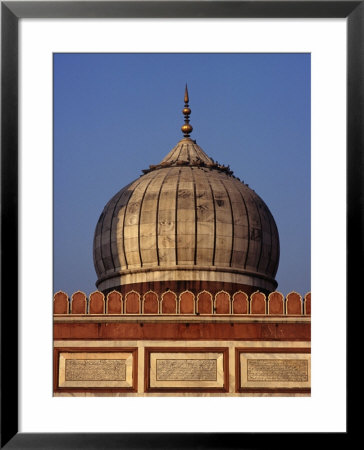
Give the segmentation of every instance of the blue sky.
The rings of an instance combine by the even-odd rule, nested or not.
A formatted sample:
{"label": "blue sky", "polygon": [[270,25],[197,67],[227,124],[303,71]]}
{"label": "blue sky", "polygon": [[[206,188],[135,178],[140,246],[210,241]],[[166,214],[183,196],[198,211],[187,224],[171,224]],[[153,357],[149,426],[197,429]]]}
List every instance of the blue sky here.
{"label": "blue sky", "polygon": [[273,214],[279,230],[281,248],[280,265],[277,273],[278,289],[285,295],[294,289],[303,295],[310,290],[310,181],[310,54],[215,54],[54,54],[54,292],[62,290],[70,294],[79,289],[88,294],[95,290],[96,274],[93,267],[92,250],[93,236],[98,218],[108,200],[124,186],[141,175],[141,170],[159,162],[182,137],[181,131],[184,88],[187,81],[190,95],[191,123],[194,129],[191,135],[210,157],[222,164],[229,165],[236,175],[261,196]]}

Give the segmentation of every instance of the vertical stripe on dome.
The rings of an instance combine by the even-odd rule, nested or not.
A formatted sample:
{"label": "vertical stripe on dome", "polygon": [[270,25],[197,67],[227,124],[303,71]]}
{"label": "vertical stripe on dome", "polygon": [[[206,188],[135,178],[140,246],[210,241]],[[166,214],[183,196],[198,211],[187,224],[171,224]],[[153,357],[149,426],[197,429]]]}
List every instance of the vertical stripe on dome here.
{"label": "vertical stripe on dome", "polygon": [[149,181],[142,194],[142,197],[140,202],[138,220],[138,249],[140,262],[140,266],[143,267],[143,262],[141,246],[141,228],[142,210],[143,204],[148,188],[157,178],[150,177],[152,178]]}
{"label": "vertical stripe on dome", "polygon": [[270,236],[270,247],[269,251],[267,264],[265,269],[264,272],[267,273],[271,273],[269,269],[270,266],[272,261],[273,243],[273,234],[272,225],[271,220],[272,222],[272,217],[269,211],[267,211],[267,215],[269,224]]}
{"label": "vertical stripe on dome", "polygon": [[129,183],[128,185],[123,188],[118,196],[113,208],[107,208],[110,212],[110,220],[109,218],[110,226],[110,239],[109,237],[110,245],[110,253],[111,257],[112,269],[115,270],[117,266],[118,267],[115,263],[115,261],[113,249],[113,244],[117,242],[117,237],[114,228],[115,228],[113,225],[116,211],[121,198],[123,197],[125,193],[128,189],[133,183]]}
{"label": "vertical stripe on dome", "polygon": [[177,256],[178,264],[187,265],[193,265],[194,261],[195,229],[196,217],[193,174],[190,167],[182,167],[180,171],[178,189],[177,222]]}
{"label": "vertical stripe on dome", "polygon": [[212,265],[214,246],[214,203],[213,198],[205,170],[200,168],[193,169],[195,174],[196,206],[196,222],[197,226],[196,230],[197,238],[196,264],[206,266]]}
{"label": "vertical stripe on dome", "polygon": [[194,260],[194,265],[196,265],[197,257],[197,235],[198,231],[197,222],[197,207],[196,188],[196,183],[195,179],[194,172],[195,169],[191,168],[191,172],[193,181],[194,201],[195,221],[195,231],[194,250],[194,255],[193,262]]}
{"label": "vertical stripe on dome", "polygon": [[178,262],[178,247],[177,243],[178,239],[177,229],[178,209],[178,199],[179,181],[180,177],[181,169],[179,169],[177,181],[176,193],[175,208],[175,263],[177,266]]}
{"label": "vertical stripe on dome", "polygon": [[213,267],[215,265],[216,245],[216,210],[214,194],[209,178],[205,172],[205,176],[207,180],[210,190],[212,198],[213,210],[214,215],[214,219],[213,224],[214,222],[213,244],[213,248],[212,263]]}
{"label": "vertical stripe on dome", "polygon": [[216,243],[215,248],[215,255],[214,262],[216,266],[222,266],[227,267],[230,265],[231,251],[231,246],[233,241],[232,234],[232,218],[230,205],[227,197],[225,188],[221,182],[222,174],[218,172],[214,178],[211,177],[211,185],[214,197],[215,215],[216,219],[215,224],[215,239]]}
{"label": "vertical stripe on dome", "polygon": [[125,250],[125,237],[124,233],[125,221],[125,213],[131,198],[135,189],[139,186],[142,181],[138,180],[130,184],[120,197],[117,206],[116,204],[115,213],[117,210],[117,214],[113,216],[111,231],[111,235],[116,238],[116,247],[112,246],[112,250],[113,258],[114,262],[118,260],[120,269],[128,269],[128,263]]}
{"label": "vertical stripe on dome", "polygon": [[275,276],[277,272],[279,264],[280,254],[280,249],[278,227],[277,229],[275,222],[274,224],[276,228],[276,246],[277,252],[276,263],[275,268],[273,272],[273,276]]}
{"label": "vertical stripe on dome", "polygon": [[182,145],[184,144],[180,145],[180,150],[178,155],[176,159],[178,161],[180,158],[181,154],[183,150],[184,145]]}
{"label": "vertical stripe on dome", "polygon": [[236,183],[234,183],[234,186],[236,190],[239,194],[243,203],[245,210],[247,222],[247,246],[245,259],[244,264],[244,270],[245,268],[246,270],[249,253],[250,247],[250,222],[248,210],[246,202],[243,194]]}
{"label": "vertical stripe on dome", "polygon": [[176,194],[179,168],[173,167],[170,168],[164,181],[161,187],[158,210],[158,221],[157,225],[158,229],[158,244],[159,266],[170,266],[176,264],[175,237],[176,221]]}
{"label": "vertical stripe on dome", "polygon": [[227,188],[231,202],[233,213],[234,234],[233,245],[232,264],[230,266],[241,269],[245,268],[246,259],[249,252],[249,236],[250,230],[249,215],[244,197],[237,187],[238,180],[230,177],[226,179],[225,184]]}
{"label": "vertical stripe on dome", "polygon": [[115,270],[115,265],[113,255],[113,245],[115,248],[116,241],[116,237],[113,233],[113,220],[116,207],[120,199],[123,195],[126,189],[132,185],[132,183],[130,183],[116,194],[112,198],[107,204],[104,209],[103,214],[103,218],[101,222],[100,235],[100,257],[102,264],[104,268],[103,272],[107,272]]}
{"label": "vertical stripe on dome", "polygon": [[104,266],[102,261],[101,246],[101,229],[103,217],[105,211],[105,207],[104,209],[98,220],[96,227],[94,238],[94,244],[93,248],[94,258],[94,263],[98,278],[105,271]]}
{"label": "vertical stripe on dome", "polygon": [[123,247],[127,268],[136,268],[140,267],[139,234],[140,208],[143,195],[147,186],[150,182],[152,178],[150,174],[148,174],[144,177],[142,177],[140,182],[133,190],[132,194],[129,199],[124,213],[122,230],[123,234]]}
{"label": "vertical stripe on dome", "polygon": [[263,247],[263,237],[262,220],[258,205],[250,189],[247,189],[248,194],[250,197],[255,206],[259,220],[259,228],[256,229],[254,237],[255,241],[260,241],[260,246],[258,259],[256,265],[256,271],[259,271],[259,266],[261,259]]}
{"label": "vertical stripe on dome", "polygon": [[235,223],[234,214],[232,205],[232,201],[229,192],[229,190],[227,189],[223,180],[220,180],[220,181],[224,188],[229,201],[230,208],[231,214],[232,233],[231,246],[230,256],[229,263],[230,268],[232,265],[233,254],[234,246],[234,239]]}
{"label": "vertical stripe on dome", "polygon": [[279,239],[279,235],[277,227],[273,217],[272,215],[272,238],[274,243],[273,248],[274,251],[272,252],[271,261],[271,265],[269,274],[273,276],[274,277],[278,269],[280,253]]}
{"label": "vertical stripe on dome", "polygon": [[188,146],[184,144],[181,147],[181,151],[179,156],[178,159],[180,160],[187,161],[188,159]]}
{"label": "vertical stripe on dome", "polygon": [[[104,268],[103,272],[110,270],[112,268],[110,255],[108,249],[109,251],[109,243],[110,236],[108,232],[108,227],[110,227],[110,223],[112,219],[112,215],[110,218],[110,207],[118,196],[116,195],[109,200],[103,211],[102,217],[100,217],[99,222],[100,223],[99,234],[100,239],[99,241],[100,259]],[[109,219],[107,224],[105,225],[106,218]]]}
{"label": "vertical stripe on dome", "polygon": [[170,168],[166,173],[160,185],[158,193],[156,211],[156,221],[155,225],[156,241],[156,249],[157,261],[157,265],[160,266],[159,245],[159,215],[160,199],[163,186],[165,181],[167,177],[170,174],[171,170]]}
{"label": "vertical stripe on dome", "polygon": [[261,229],[262,241],[261,250],[262,248],[261,254],[261,258],[257,270],[261,272],[265,272],[266,267],[269,262],[272,244],[272,238],[270,229],[270,225],[268,209],[262,200],[259,196],[255,196],[255,200],[258,207],[261,220]]}
{"label": "vertical stripe on dome", "polygon": [[191,160],[191,157],[190,146],[187,146],[187,159],[190,163]]}
{"label": "vertical stripe on dome", "polygon": [[166,169],[161,169],[155,173],[146,187],[140,204],[140,214],[138,224],[138,244],[140,256],[141,267],[155,266],[158,260],[157,249],[157,228],[156,224],[157,220],[158,202],[160,189],[166,174]]}

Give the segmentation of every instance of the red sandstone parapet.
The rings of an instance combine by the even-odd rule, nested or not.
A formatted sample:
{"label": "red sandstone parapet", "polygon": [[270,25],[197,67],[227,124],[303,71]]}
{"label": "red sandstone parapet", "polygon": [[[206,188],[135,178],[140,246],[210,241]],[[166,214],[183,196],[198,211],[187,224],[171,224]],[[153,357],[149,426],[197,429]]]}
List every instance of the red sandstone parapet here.
{"label": "red sandstone parapet", "polygon": [[289,315],[302,315],[303,311],[302,297],[296,292],[292,292],[287,295],[286,300],[286,314]]}
{"label": "red sandstone parapet", "polygon": [[303,299],[301,295],[296,292],[291,292],[284,298],[283,294],[277,291],[270,293],[267,299],[264,293],[258,291],[253,293],[250,297],[242,291],[235,292],[232,296],[224,291],[220,291],[214,296],[209,292],[204,290],[195,295],[189,291],[182,292],[178,297],[175,292],[169,290],[159,295],[155,292],[149,291],[142,297],[137,291],[126,292],[124,299],[122,294],[116,291],[109,292],[106,299],[103,293],[99,291],[92,292],[88,299],[86,294],[80,291],[73,293],[70,299],[66,293],[61,291],[54,294],[54,315],[75,314],[79,315],[92,314],[135,314],[188,314],[209,315],[213,314],[236,315],[280,315],[311,316],[311,292],[306,293]]}
{"label": "red sandstone parapet", "polygon": [[91,293],[89,299],[89,304],[88,313],[91,314],[104,314],[105,312],[105,298],[103,293],[99,291],[94,291],[96,292]]}
{"label": "red sandstone parapet", "polygon": [[250,314],[266,314],[266,297],[264,293],[258,291],[251,294],[250,299]]}
{"label": "red sandstone parapet", "polygon": [[69,299],[67,294],[62,291],[60,291],[54,294],[54,314],[68,314],[69,312]]}
{"label": "red sandstone parapet", "polygon": [[246,293],[241,291],[238,291],[233,294],[232,299],[232,313],[235,314],[249,314],[249,297]]}

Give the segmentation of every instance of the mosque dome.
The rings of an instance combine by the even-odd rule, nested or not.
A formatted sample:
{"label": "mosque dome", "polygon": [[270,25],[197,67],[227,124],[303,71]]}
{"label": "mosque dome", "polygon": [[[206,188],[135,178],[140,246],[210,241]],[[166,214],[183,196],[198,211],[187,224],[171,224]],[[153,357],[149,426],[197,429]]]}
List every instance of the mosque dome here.
{"label": "mosque dome", "polygon": [[178,291],[207,288],[211,291],[225,290],[232,292],[243,290],[249,294],[257,289],[267,293],[276,289],[277,283],[274,278],[278,268],[279,258],[279,237],[276,223],[266,204],[252,189],[235,177],[229,167],[218,164],[206,154],[196,142],[189,137],[193,127],[189,124],[188,92],[186,87],[184,112],[185,124],[181,127],[185,135],[160,163],[143,170],[143,175],[120,190],[106,205],[98,221],[94,237],[94,263],[98,279],[96,284],[99,290],[107,292],[113,289],[122,291],[136,289],[140,291],[172,289]]}

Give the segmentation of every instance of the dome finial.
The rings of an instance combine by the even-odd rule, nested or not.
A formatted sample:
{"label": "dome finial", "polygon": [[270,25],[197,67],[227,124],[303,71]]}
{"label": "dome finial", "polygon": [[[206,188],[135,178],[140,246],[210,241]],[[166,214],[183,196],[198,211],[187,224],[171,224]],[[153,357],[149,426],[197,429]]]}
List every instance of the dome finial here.
{"label": "dome finial", "polygon": [[182,111],[185,117],[184,116],[185,123],[181,128],[182,132],[184,133],[184,137],[188,138],[193,129],[189,122],[189,117],[191,113],[191,109],[189,107],[188,102],[189,104],[189,99],[187,83],[186,83],[184,99],[184,104],[185,102],[184,108]]}
{"label": "dome finial", "polygon": [[188,90],[187,83],[186,84],[185,89],[185,93],[184,100],[185,104],[188,104],[189,100]]}

